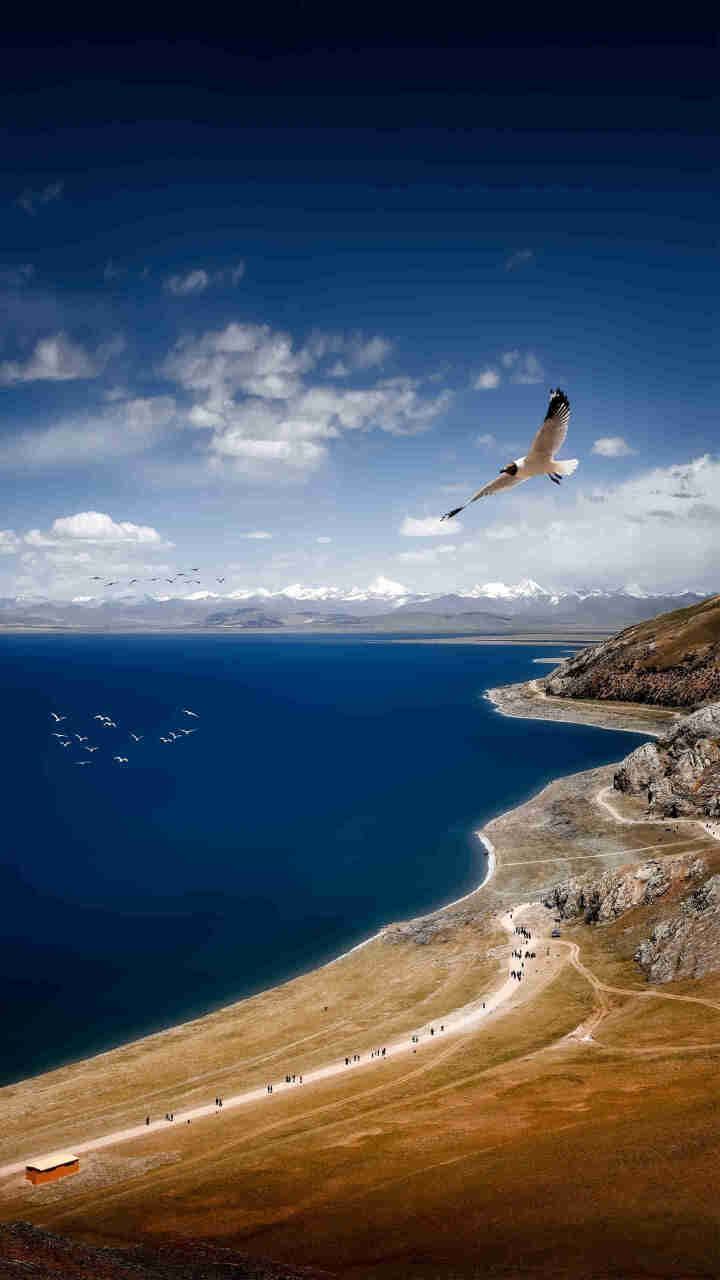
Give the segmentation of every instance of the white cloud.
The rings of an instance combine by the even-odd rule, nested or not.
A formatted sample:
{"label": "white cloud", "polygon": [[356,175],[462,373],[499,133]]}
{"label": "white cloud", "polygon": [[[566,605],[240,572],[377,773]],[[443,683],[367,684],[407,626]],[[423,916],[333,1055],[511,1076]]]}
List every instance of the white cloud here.
{"label": "white cloud", "polygon": [[256,540],[264,540],[271,539],[273,535],[269,532],[263,531],[251,531],[244,535],[247,539]]}
{"label": "white cloud", "polygon": [[525,265],[533,261],[535,257],[534,251],[528,248],[513,252],[505,261],[505,270],[512,270],[520,266]]}
{"label": "white cloud", "polygon": [[381,575],[379,575],[369,584],[368,591],[373,593],[390,597],[394,597],[408,594],[408,588]]}
{"label": "white cloud", "polygon": [[534,482],[498,498],[498,516],[492,521],[490,501],[475,524],[481,540],[492,545],[492,576],[511,582],[524,577],[547,581],[550,565],[555,583],[574,586],[612,586],[625,581],[649,582],[654,590],[674,590],[684,585],[716,591],[720,588],[716,550],[720,529],[720,460],[705,454],[689,462],[646,470],[602,491],[590,487],[586,490],[573,479],[561,490],[548,494]]}
{"label": "white cloud", "polygon": [[203,292],[210,285],[210,276],[204,269],[194,269],[183,275],[174,275],[168,278],[165,283],[166,290],[176,296],[182,297]]}
{"label": "white cloud", "polygon": [[536,355],[532,352],[522,353],[517,349],[511,349],[501,354],[500,361],[505,369],[511,372],[512,382],[523,384],[535,384],[543,381],[545,377],[544,371]]}
{"label": "white cloud", "polygon": [[522,384],[536,384],[542,382],[545,377],[544,371],[538,359],[533,353],[529,352],[513,365],[512,381]]}
{"label": "white cloud", "polygon": [[224,330],[209,332],[197,339],[190,337],[181,338],[164,362],[161,372],[188,390],[206,393],[211,411],[222,413],[232,393],[240,391],[248,395],[271,399],[286,399],[300,390],[300,375],[312,367],[314,360],[308,351],[294,351],[291,335],[272,331],[268,325],[230,323]]}
{"label": "white cloud", "polygon": [[201,294],[212,285],[221,285],[229,282],[232,286],[237,285],[244,277],[246,270],[245,262],[240,262],[226,271],[210,272],[203,268],[194,268],[183,274],[175,274],[165,280],[164,285],[166,291],[177,297],[184,297]]}
{"label": "white cloud", "polygon": [[14,554],[18,549],[20,545],[20,540],[17,534],[13,530],[8,529],[4,530],[0,530],[0,554],[7,555]]}
{"label": "white cloud", "polygon": [[327,536],[320,536],[316,538],[316,542],[322,544],[328,544],[332,543],[333,539]]}
{"label": "white cloud", "polygon": [[472,382],[472,388],[475,390],[487,390],[496,389],[500,384],[501,379],[498,371],[489,367],[475,376]]}
{"label": "white cloud", "polygon": [[35,269],[32,263],[24,263],[13,265],[0,265],[0,286],[10,288],[18,288],[24,286],[31,280],[34,275]]}
{"label": "white cloud", "polygon": [[62,198],[64,185],[63,181],[55,181],[38,190],[34,190],[27,188],[18,196],[15,202],[30,215],[35,215],[39,207]]}
{"label": "white cloud", "polygon": [[455,520],[452,525],[438,517],[415,518],[406,516],[399,531],[403,536],[414,537],[445,536],[459,532],[463,529],[461,523]]}
{"label": "white cloud", "polygon": [[263,325],[230,323],[224,330],[179,340],[163,364],[160,372],[197,398],[188,415],[189,425],[211,432],[208,449],[215,460],[226,459],[244,471],[278,464],[303,471],[318,467],[327,457],[326,441],[338,437],[344,430],[380,430],[397,435],[410,435],[427,430],[431,423],[449,404],[453,394],[446,390],[430,396],[421,393],[422,380],[399,376],[382,379],[367,389],[345,389],[319,384],[307,386],[306,377],[328,353],[347,349],[350,359],[368,366],[390,348],[383,340],[313,334],[304,346],[296,348],[290,335]]}
{"label": "white cloud", "polygon": [[495,447],[497,444],[497,438],[491,433],[486,433],[476,437],[475,444],[482,447]]}
{"label": "white cloud", "polygon": [[623,437],[616,436],[614,437],[602,437],[595,441],[592,447],[592,453],[611,458],[633,455],[636,451],[629,446]]}
{"label": "white cloud", "polygon": [[343,357],[334,364],[328,372],[330,377],[344,377],[355,371],[369,368],[373,366],[382,364],[389,355],[392,349],[392,343],[388,340],[378,336],[368,339],[363,338],[359,333],[342,342]]}
{"label": "white cloud", "polygon": [[101,345],[92,353],[61,332],[38,341],[27,361],[5,361],[0,364],[0,385],[11,385],[19,382],[46,381],[61,381],[96,378],[101,374],[110,360],[124,349],[124,340],[118,336]]}
{"label": "white cloud", "polygon": [[16,465],[44,467],[55,465],[71,466],[81,462],[109,463],[118,458],[144,452],[161,439],[178,417],[174,397],[165,396],[119,400],[125,393],[116,388],[110,403],[93,416],[69,418],[47,429],[22,432],[0,444],[0,463],[10,466]]}
{"label": "white cloud", "polygon": [[128,521],[115,522],[108,514],[94,511],[87,511],[55,519],[47,535],[36,528],[25,534],[25,542],[32,547],[47,548],[79,543],[102,544],[152,544],[158,547],[172,545],[164,542],[157,530],[150,526],[139,525]]}
{"label": "white cloud", "polygon": [[411,563],[430,564],[437,563],[440,556],[444,554],[455,555],[458,548],[453,544],[436,547],[430,547],[415,551],[398,552],[397,559],[402,562]]}

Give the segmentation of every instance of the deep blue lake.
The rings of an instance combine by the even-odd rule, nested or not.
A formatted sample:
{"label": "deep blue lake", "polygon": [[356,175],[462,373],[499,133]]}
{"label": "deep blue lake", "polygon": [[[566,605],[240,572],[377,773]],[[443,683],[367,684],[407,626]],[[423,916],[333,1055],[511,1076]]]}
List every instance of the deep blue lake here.
{"label": "deep blue lake", "polygon": [[[471,890],[483,876],[485,854],[473,831],[489,818],[526,798],[553,777],[619,759],[635,744],[635,735],[501,717],[481,695],[486,688],[544,673],[532,657],[564,652],[563,647],[393,644],[384,640],[166,636],[37,636],[0,636],[0,690],[2,705],[3,838],[0,853],[2,1039],[0,1083],[10,1082],[192,1017],[295,975],[343,951],[387,922],[429,910]],[[182,728],[198,729],[167,744],[159,738]],[[70,733],[72,745],[63,749],[51,731]],[[100,712],[118,722],[113,729],[92,718]],[[51,711],[68,718],[55,725]]]}

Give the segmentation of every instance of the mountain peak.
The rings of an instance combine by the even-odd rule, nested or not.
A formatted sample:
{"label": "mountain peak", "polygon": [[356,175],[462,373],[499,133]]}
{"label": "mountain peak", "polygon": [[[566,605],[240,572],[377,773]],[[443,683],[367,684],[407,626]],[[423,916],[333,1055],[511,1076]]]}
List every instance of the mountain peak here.
{"label": "mountain peak", "polygon": [[490,582],[480,585],[475,585],[467,594],[476,598],[503,599],[507,600],[547,598],[552,594],[532,579],[527,578],[514,585],[508,585],[502,582]]}

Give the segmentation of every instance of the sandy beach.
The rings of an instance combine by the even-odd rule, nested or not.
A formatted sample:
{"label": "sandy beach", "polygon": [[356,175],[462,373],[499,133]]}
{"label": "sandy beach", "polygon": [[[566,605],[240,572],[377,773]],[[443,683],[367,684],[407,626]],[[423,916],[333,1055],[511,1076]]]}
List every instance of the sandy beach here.
{"label": "sandy beach", "polygon": [[[595,868],[598,872],[674,855],[700,857],[720,870],[720,844],[697,822],[676,830],[645,819],[638,803],[616,794],[608,801],[613,765],[557,780],[477,833],[488,853],[484,883],[460,900],[418,919],[395,923],[315,972],[199,1019],[2,1090],[3,1152],[0,1170],[0,1218],[23,1219],[98,1243],[210,1233],[247,1250],[356,1277],[469,1276],[482,1266],[554,1266],[553,1274],[575,1274],[588,1250],[602,1249],[616,1268],[627,1267],[638,1246],[626,1229],[628,1199],[652,1199],[653,1236],[646,1248],[647,1265],[660,1267],[671,1241],[688,1274],[695,1274],[716,1246],[706,1211],[709,1146],[720,1045],[720,983],[715,976],[650,990],[631,956],[651,924],[649,912],[593,930],[575,923],[553,938],[554,918],[541,899],[563,876]],[[645,708],[574,706],[516,686],[489,695],[504,714],[539,714],[655,733],[670,719]],[[63,1146],[81,1156],[80,1174],[40,1190],[22,1180],[26,1158]],[[633,1154],[669,1141],[682,1132],[682,1146],[673,1145],[674,1181],[662,1178],[663,1160],[638,1163]],[[519,923],[530,932],[517,959]]]}

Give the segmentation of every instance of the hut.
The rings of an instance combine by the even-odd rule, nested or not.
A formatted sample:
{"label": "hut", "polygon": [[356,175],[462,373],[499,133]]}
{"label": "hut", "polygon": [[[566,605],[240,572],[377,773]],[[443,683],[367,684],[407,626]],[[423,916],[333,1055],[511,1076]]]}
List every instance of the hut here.
{"label": "hut", "polygon": [[27,1161],[25,1176],[34,1186],[57,1180],[79,1171],[79,1158],[74,1154],[67,1151],[54,1151],[45,1156]]}

